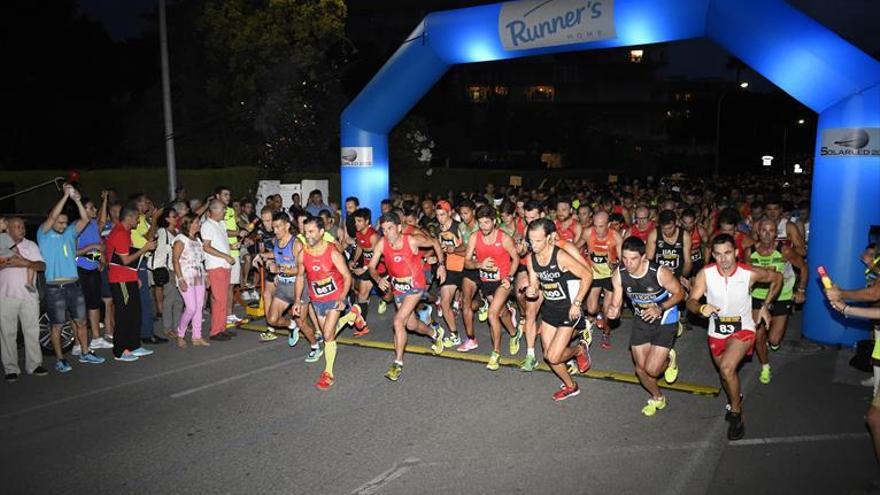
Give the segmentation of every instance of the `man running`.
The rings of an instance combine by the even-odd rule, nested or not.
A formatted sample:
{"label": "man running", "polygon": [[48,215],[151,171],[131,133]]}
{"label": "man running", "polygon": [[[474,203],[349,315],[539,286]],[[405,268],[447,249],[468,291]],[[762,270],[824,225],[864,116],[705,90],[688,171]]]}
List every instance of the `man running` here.
{"label": "man running", "polygon": [[650,213],[647,207],[643,206],[636,207],[633,225],[632,223],[629,234],[640,239],[644,242],[648,242],[648,237],[650,233],[656,230],[656,226],[654,222],[650,220]]}
{"label": "man running", "polygon": [[453,310],[453,301],[456,293],[460,288],[463,280],[464,258],[466,247],[461,238],[459,228],[459,223],[452,218],[452,206],[448,201],[438,200],[435,206],[436,210],[435,217],[438,223],[438,239],[441,249],[444,253],[446,277],[440,283],[440,307],[449,332],[444,341],[444,347],[449,348],[461,345],[461,340],[458,334],[456,316]]}
{"label": "man running", "polygon": [[511,312],[507,310],[506,304],[513,282],[511,267],[519,264],[519,256],[513,239],[495,226],[495,210],[485,204],[477,209],[476,216],[479,229],[469,240],[465,258],[465,267],[479,270],[479,288],[489,303],[488,316],[493,347],[487,368],[493,371],[499,369],[501,337],[501,329],[502,323],[510,336],[509,351],[511,355],[518,354],[522,333],[516,330],[516,324],[512,320]]}
{"label": "man running", "polygon": [[556,215],[555,228],[558,239],[574,243],[578,246],[582,233],[582,228],[577,218],[574,218],[572,209],[571,200],[564,198],[558,198],[556,206]]}
{"label": "man running", "polygon": [[[369,272],[383,291],[392,290],[397,310],[393,322],[395,354],[395,359],[384,376],[392,381],[397,381],[402,373],[403,365],[403,357],[407,340],[407,330],[430,337],[434,341],[432,349],[436,355],[442,353],[444,348],[443,339],[445,330],[437,324],[431,328],[414,316],[414,312],[428,286],[422,266],[422,258],[418,248],[434,248],[438,257],[438,276],[441,280],[445,278],[445,267],[443,263],[443,254],[438,241],[425,236],[420,233],[410,234],[402,233],[401,219],[394,212],[381,215],[380,222],[384,235],[375,246],[376,255],[370,261]],[[384,261],[388,277],[381,276],[377,270],[381,257]]]}
{"label": "man running", "polygon": [[[715,263],[707,265],[697,275],[687,303],[687,309],[709,319],[708,340],[711,354],[729,399],[729,409],[727,415],[729,425],[727,436],[729,440],[739,440],[744,436],[745,430],[742,415],[742,403],[740,383],[737,368],[744,357],[751,354],[754,348],[756,323],[753,319],[750,292],[753,285],[759,283],[769,283],[768,294],[758,312],[758,323],[770,324],[769,306],[776,298],[782,285],[782,276],[778,272],[749,267],[738,263],[734,237],[727,234],[718,234],[711,243],[712,253]],[[706,296],[707,304],[701,304],[699,299]]]}
{"label": "man running", "polygon": [[[592,286],[587,297],[587,309],[589,314],[595,317],[596,325],[602,332],[602,339],[601,348],[606,349],[611,349],[610,336],[610,327],[607,323],[606,314],[612,301],[613,289],[611,281],[612,270],[618,262],[618,256],[622,247],[622,240],[618,234],[609,228],[609,214],[604,211],[599,211],[593,215],[593,225],[584,234],[587,241],[585,248],[585,257],[591,261],[593,278]],[[604,294],[603,310],[599,310],[599,298]]]}
{"label": "man running", "polygon": [[344,257],[334,245],[324,239],[324,222],[318,217],[309,217],[303,223],[303,233],[306,243],[297,261],[297,275],[295,283],[293,313],[296,318],[305,315],[301,301],[306,282],[308,282],[310,303],[315,312],[325,344],[325,368],[315,385],[319,390],[327,390],[335,383],[333,368],[337,351],[337,344],[335,339],[337,323],[341,314],[349,310],[347,296],[352,284],[352,277]]}
{"label": "man running", "polygon": [[[777,242],[777,224],[768,218],[758,222],[756,226],[758,241],[750,257],[750,265],[776,271],[782,274],[783,282],[781,290],[776,300],[768,306],[771,317],[769,326],[758,324],[756,339],[756,352],[762,366],[758,380],[763,384],[769,384],[772,377],[768,350],[778,351],[785,334],[788,318],[792,311],[793,303],[803,303],[805,299],[808,269],[806,262],[792,248]],[[766,284],[757,284],[752,291],[753,316],[757,321],[760,308],[764,306],[769,289]],[[796,267],[800,276],[799,278],[795,272]]]}
{"label": "man running", "polygon": [[[375,246],[380,238],[379,234],[371,225],[371,211],[367,208],[359,208],[353,212],[356,247],[350,263],[351,268],[355,278],[356,303],[360,308],[361,315],[366,318],[369,312],[369,299],[374,283],[369,271],[369,265],[375,254]],[[360,337],[370,332],[369,328],[365,326],[361,329],[357,329],[353,332],[353,336]],[[377,271],[383,277],[386,272],[384,264],[378,264]]]}
{"label": "man running", "polygon": [[540,307],[542,316],[541,335],[544,357],[551,369],[563,383],[561,388],[553,394],[554,401],[561,401],[580,394],[579,388],[573,381],[566,365],[570,359],[576,358],[579,373],[588,371],[591,364],[587,341],[582,339],[573,347],[569,346],[574,331],[585,329],[587,325],[581,306],[592,280],[592,273],[586,266],[555,245],[554,223],[544,218],[530,222],[528,231],[532,252],[528,260],[529,285],[526,291],[527,298],[537,301],[539,289],[543,300]]}
{"label": "man running", "polygon": [[303,313],[294,318],[289,318],[286,314],[293,304],[297,302],[296,293],[296,283],[298,272],[297,258],[302,256],[302,244],[297,241],[291,230],[291,224],[287,213],[280,211],[273,215],[272,223],[275,239],[273,246],[274,264],[277,270],[274,280],[275,288],[271,302],[268,308],[266,317],[268,325],[284,328],[288,328],[290,334],[288,344],[293,348],[298,341],[300,330],[310,344],[310,351],[306,358],[306,362],[315,362],[322,356],[313,328],[309,323],[307,315]]}
{"label": "man running", "polygon": [[646,243],[646,254],[649,259],[662,266],[669,268],[680,282],[687,285],[686,276],[690,274],[692,264],[691,255],[691,235],[684,236],[684,230],[678,227],[676,212],[669,210],[662,210],[658,218],[659,228],[651,232]]}
{"label": "man running", "polygon": [[[466,258],[463,273],[463,278],[461,286],[461,313],[466,335],[466,340],[456,348],[460,352],[467,352],[477,348],[479,344],[474,332],[474,309],[473,304],[479,280],[479,272],[466,262],[471,258]],[[471,238],[479,229],[477,221],[474,214],[476,209],[475,204],[469,200],[462,200],[458,207],[461,220],[458,225],[459,233],[462,243],[466,246],[465,255]]]}
{"label": "man running", "polygon": [[613,274],[614,296],[610,317],[616,317],[622,303],[624,292],[632,304],[634,317],[630,341],[630,348],[637,376],[641,384],[650,395],[641,412],[647,417],[666,407],[666,398],[661,392],[657,382],[661,373],[669,384],[677,380],[678,368],[674,344],[679,316],[678,305],[684,298],[684,291],[672,270],[647,257],[645,242],[632,235],[623,242],[621,256],[622,266]]}
{"label": "man running", "polygon": [[795,253],[802,257],[806,256],[806,248],[804,240],[800,230],[795,222],[789,220],[783,216],[782,202],[778,197],[772,196],[765,200],[765,210],[766,218],[774,223],[777,229],[776,236],[776,240],[784,245],[793,249]]}

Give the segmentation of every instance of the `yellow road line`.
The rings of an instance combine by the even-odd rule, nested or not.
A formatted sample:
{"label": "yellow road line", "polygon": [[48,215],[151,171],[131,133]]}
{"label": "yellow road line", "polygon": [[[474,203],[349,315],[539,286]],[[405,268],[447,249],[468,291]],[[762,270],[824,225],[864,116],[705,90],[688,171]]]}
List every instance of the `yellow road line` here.
{"label": "yellow road line", "polygon": [[[677,382],[670,384],[666,383],[662,378],[658,383],[660,388],[697,395],[716,397],[720,392],[719,388],[706,385]],[[596,379],[639,385],[638,379],[634,374],[605,370],[590,369],[586,374],[575,375]],[[387,342],[357,339],[346,337],[339,337],[335,340],[340,344],[358,347],[394,351],[394,346],[392,342]],[[489,355],[465,353],[451,350],[444,350],[438,357],[485,364],[489,359]],[[408,353],[424,355],[435,355],[431,348],[415,345],[407,345],[405,351]],[[518,368],[522,361],[506,357],[501,357],[499,365]],[[241,325],[241,329],[259,332],[265,331],[266,326],[249,323]],[[546,363],[540,363],[535,369],[546,372],[552,372]],[[276,329],[276,333],[284,335],[289,332],[285,329]]]}

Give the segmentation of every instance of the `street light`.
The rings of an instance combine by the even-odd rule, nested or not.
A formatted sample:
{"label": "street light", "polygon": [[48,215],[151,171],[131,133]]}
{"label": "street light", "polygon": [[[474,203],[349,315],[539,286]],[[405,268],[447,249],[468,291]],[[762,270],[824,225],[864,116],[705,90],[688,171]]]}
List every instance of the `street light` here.
{"label": "street light", "polygon": [[806,121],[804,121],[806,120],[802,118],[797,121],[798,125],[804,125]]}
{"label": "street light", "polygon": [[[715,162],[715,175],[719,175],[720,153],[720,142],[721,120],[722,103],[724,99],[733,89],[726,89],[718,99],[716,117],[717,115],[716,128],[716,139]],[[742,89],[746,89],[749,85],[748,81],[742,81],[737,85]]]}

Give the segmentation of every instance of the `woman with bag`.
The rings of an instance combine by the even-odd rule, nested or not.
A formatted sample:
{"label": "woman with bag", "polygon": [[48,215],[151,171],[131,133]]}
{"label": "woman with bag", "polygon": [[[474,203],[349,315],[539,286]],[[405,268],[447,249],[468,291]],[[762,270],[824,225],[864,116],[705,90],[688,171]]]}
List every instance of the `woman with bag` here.
{"label": "woman with bag", "polygon": [[151,259],[151,269],[156,291],[156,298],[157,304],[161,304],[161,317],[163,321],[163,328],[168,338],[177,339],[175,325],[180,319],[184,305],[183,301],[173,278],[175,272],[172,262],[172,245],[178,233],[178,226],[179,218],[176,210],[170,208],[163,211],[163,216],[158,223],[160,227],[157,232],[157,247]]}

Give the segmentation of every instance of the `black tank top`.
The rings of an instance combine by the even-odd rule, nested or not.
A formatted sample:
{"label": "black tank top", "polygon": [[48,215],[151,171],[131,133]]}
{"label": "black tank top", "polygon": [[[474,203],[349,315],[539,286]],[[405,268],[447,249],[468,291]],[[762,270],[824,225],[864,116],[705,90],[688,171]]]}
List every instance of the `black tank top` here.
{"label": "black tank top", "polygon": [[541,287],[545,305],[558,308],[569,308],[579,288],[580,281],[575,275],[570,272],[563,272],[558,265],[557,256],[559,249],[554,245],[550,259],[547,265],[543,266],[539,264],[535,253],[531,254],[532,265]]}
{"label": "black tank top", "polygon": [[657,232],[655,256],[653,261],[672,270],[677,278],[682,276],[683,264],[682,262],[684,254],[683,241],[684,229],[678,228],[678,235],[674,243],[669,243],[665,241],[660,227]]}
{"label": "black tank top", "polygon": [[[640,319],[643,310],[653,304],[659,304],[669,298],[670,294],[659,282],[658,273],[661,265],[649,260],[648,269],[644,275],[638,278],[632,276],[622,264],[620,268],[621,281],[625,295],[631,300],[635,316]],[[678,321],[678,309],[676,305],[664,312],[662,318],[653,324],[670,324]]]}

